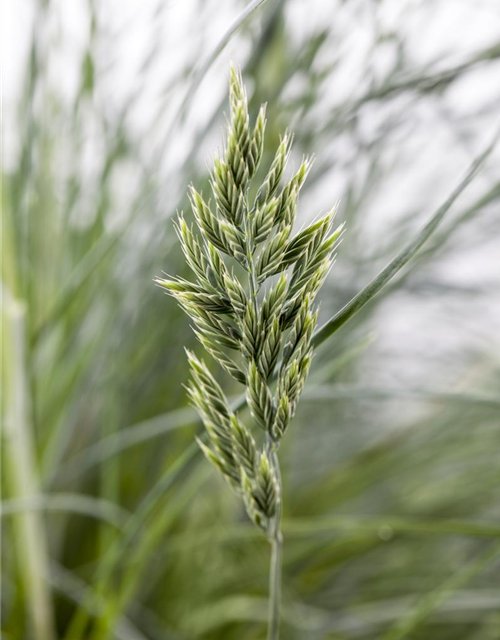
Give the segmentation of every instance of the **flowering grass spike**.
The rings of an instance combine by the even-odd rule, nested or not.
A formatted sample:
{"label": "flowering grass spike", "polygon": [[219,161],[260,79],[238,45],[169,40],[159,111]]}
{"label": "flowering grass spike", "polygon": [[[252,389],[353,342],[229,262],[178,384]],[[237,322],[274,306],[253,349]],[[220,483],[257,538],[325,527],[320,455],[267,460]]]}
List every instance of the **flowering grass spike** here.
{"label": "flowering grass spike", "polygon": [[[250,189],[262,157],[266,124],[265,107],[261,107],[254,126],[250,126],[246,93],[239,73],[232,67],[230,79],[230,120],[223,157],[216,159],[210,181],[214,205],[191,185],[189,195],[195,222],[195,229],[180,214],[176,229],[184,254],[194,276],[193,282],[178,277],[159,278],[155,281],[173,295],[194,322],[196,335],[206,350],[230,376],[245,386],[247,403],[256,424],[265,436],[259,438],[231,408],[225,394],[204,361],[188,351],[191,375],[188,392],[205,425],[207,437],[198,441],[203,453],[241,497],[250,518],[266,534],[273,546],[271,573],[270,615],[268,639],[278,638],[281,558],[281,485],[277,451],[294,415],[311,364],[313,331],[318,320],[314,300],[332,265],[334,251],[342,231],[342,225],[333,230],[334,209],[293,236],[299,193],[311,166],[311,159],[304,159],[297,172],[282,186],[283,176],[291,151],[291,136],[284,134],[266,176],[258,189]],[[252,202],[250,192],[257,192]]]}

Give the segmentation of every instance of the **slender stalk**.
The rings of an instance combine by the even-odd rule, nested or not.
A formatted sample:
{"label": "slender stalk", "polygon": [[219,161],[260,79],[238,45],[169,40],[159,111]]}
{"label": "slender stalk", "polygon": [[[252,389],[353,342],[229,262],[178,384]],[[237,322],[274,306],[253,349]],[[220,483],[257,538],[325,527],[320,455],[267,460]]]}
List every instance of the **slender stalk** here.
{"label": "slender stalk", "polygon": [[[6,476],[10,497],[14,499],[27,500],[33,499],[39,493],[36,472],[34,444],[30,416],[31,412],[28,380],[26,368],[25,305],[15,300],[7,300],[4,308],[2,345],[4,349],[4,361],[8,369],[8,374],[4,379],[4,392],[3,452],[6,463]],[[31,624],[31,634],[39,640],[51,640],[55,637],[51,596],[46,577],[48,570],[47,545],[42,515],[35,511],[17,513],[14,519],[14,542],[19,575]]]}
{"label": "slender stalk", "polygon": [[283,541],[281,531],[277,532],[271,543],[272,547],[269,586],[269,605],[268,632],[267,636],[268,640],[278,640],[279,636],[281,597],[281,575],[282,559]]}
{"label": "slender stalk", "polygon": [[269,600],[268,629],[267,640],[278,640],[279,636],[281,600],[282,566],[283,538],[281,530],[282,508],[282,489],[281,474],[277,454],[274,445],[272,445],[271,460],[278,484],[278,502],[271,535],[271,557],[269,581]]}

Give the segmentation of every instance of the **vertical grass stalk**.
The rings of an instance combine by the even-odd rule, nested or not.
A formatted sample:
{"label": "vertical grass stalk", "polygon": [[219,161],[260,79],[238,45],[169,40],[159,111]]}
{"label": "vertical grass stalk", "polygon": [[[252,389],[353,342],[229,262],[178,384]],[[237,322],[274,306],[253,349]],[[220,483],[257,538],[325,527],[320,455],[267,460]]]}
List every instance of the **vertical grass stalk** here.
{"label": "vertical grass stalk", "polygon": [[282,561],[283,540],[281,531],[277,531],[271,542],[272,547],[269,586],[269,606],[268,629],[267,640],[277,640],[279,637],[281,598],[281,583]]}
{"label": "vertical grass stalk", "polygon": [[282,490],[281,475],[277,453],[273,450],[271,460],[277,480],[278,494],[277,506],[273,528],[273,534],[271,540],[271,557],[269,581],[269,604],[268,627],[268,640],[276,640],[279,638],[281,602],[282,566],[283,544],[283,537],[281,529],[282,507]]}
{"label": "vertical grass stalk", "polygon": [[[3,379],[3,415],[4,419],[3,438],[3,453],[6,470],[5,474],[10,498],[24,500],[32,498],[39,494],[35,460],[35,449],[31,419],[31,408],[28,378],[26,364],[25,307],[23,303],[11,299],[4,302],[2,343],[3,347],[4,369],[10,372]],[[29,614],[31,630],[30,636],[42,640],[53,640],[55,636],[51,595],[46,578],[48,571],[48,562],[47,543],[42,515],[36,511],[27,511],[15,515],[13,524],[14,530],[15,552],[22,592],[26,601]]]}

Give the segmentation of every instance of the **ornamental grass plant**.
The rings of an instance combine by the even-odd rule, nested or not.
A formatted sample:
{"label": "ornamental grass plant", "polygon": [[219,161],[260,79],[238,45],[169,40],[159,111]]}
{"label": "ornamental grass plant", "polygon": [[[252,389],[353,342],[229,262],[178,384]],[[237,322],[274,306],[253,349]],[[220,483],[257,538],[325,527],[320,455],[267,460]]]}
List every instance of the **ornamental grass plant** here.
{"label": "ornamental grass plant", "polygon": [[[281,640],[498,640],[498,410],[498,268],[499,148],[481,153],[495,130],[498,116],[499,19],[496,0],[419,3],[276,0],[97,2],[36,1],[4,3],[1,264],[1,640],[263,640],[268,632],[269,602],[280,603]],[[252,301],[240,227],[218,210],[210,182],[226,179],[208,159],[219,144],[227,100],[227,77],[231,58],[239,61],[248,92],[249,132],[253,137],[261,103],[267,104],[262,157],[247,190],[251,209],[283,140],[288,151],[293,130],[293,149],[273,201],[300,170],[302,157],[316,159],[300,189],[300,205],[287,244],[338,201],[337,220],[347,224],[335,265],[305,315],[318,315],[308,376],[288,429],[272,439],[251,412],[262,404],[247,392],[251,356],[221,344],[221,317],[232,329],[225,341],[239,342],[237,322],[220,308],[241,308],[239,284]],[[179,302],[216,305],[189,322],[178,304],[165,299],[151,281],[165,269],[165,281],[198,284],[174,230],[186,228],[206,247],[185,190],[190,181],[230,237],[229,254],[216,248],[227,270],[222,284],[209,277],[209,286],[230,290],[233,296],[203,297],[205,288],[180,292]],[[205,365],[227,398],[216,410],[230,415],[231,440],[205,426],[182,387],[192,368],[185,349],[203,365],[191,374],[191,392],[199,395]],[[257,477],[276,479],[272,448],[280,459],[283,540],[281,597],[268,585],[273,536]],[[278,412],[280,364],[293,329],[281,326],[281,350],[274,373],[264,381]],[[283,274],[277,273],[258,284],[258,313]],[[259,464],[238,465],[255,451],[237,448],[250,433]],[[277,224],[254,252],[255,265],[278,231]],[[260,379],[270,351],[255,365]],[[290,292],[295,266],[285,270]],[[226,195],[227,211],[241,211]],[[225,148],[216,161],[226,164]]]}

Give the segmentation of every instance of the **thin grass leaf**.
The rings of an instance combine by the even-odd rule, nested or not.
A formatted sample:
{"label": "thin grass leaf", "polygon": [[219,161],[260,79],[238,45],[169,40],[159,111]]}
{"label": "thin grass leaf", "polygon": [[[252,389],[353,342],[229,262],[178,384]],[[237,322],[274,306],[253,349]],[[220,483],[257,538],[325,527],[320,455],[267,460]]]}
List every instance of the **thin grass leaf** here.
{"label": "thin grass leaf", "polygon": [[0,505],[0,518],[11,516],[15,514],[34,511],[58,511],[77,514],[104,521],[120,529],[130,516],[129,512],[115,503],[101,498],[96,498],[85,494],[65,493],[54,493],[34,496],[26,499],[12,499],[2,501]]}
{"label": "thin grass leaf", "polygon": [[373,280],[336,314],[321,327],[315,334],[313,341],[314,346],[318,346],[339,329],[353,316],[365,306],[417,253],[422,246],[431,236],[441,221],[457,199],[472,181],[484,164],[496,146],[500,134],[496,133],[493,139],[487,147],[472,163],[464,178],[447,199],[438,209],[424,227],[386,267]]}

